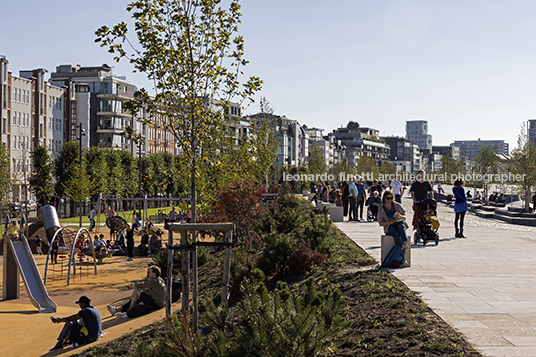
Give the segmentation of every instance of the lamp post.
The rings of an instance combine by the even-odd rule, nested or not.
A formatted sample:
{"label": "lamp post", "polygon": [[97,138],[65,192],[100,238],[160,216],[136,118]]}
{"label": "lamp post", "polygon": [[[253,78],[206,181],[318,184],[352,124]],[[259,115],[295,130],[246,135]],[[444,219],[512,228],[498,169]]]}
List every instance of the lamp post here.
{"label": "lamp post", "polygon": [[[82,138],[85,134],[84,135],[85,130],[82,127],[82,123],[80,123],[76,126],[79,130],[79,136],[80,148],[79,152],[80,172],[80,185],[82,185],[83,173],[82,151]],[[82,197],[80,197],[79,208],[79,216],[80,214],[79,221],[79,228],[83,227],[82,226]]]}

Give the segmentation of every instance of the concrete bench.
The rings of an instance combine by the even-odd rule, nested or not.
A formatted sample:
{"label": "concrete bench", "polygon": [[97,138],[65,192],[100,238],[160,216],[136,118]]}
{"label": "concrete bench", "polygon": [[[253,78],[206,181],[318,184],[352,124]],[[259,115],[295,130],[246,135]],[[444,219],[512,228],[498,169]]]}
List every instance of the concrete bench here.
{"label": "concrete bench", "polygon": [[333,222],[342,222],[344,217],[343,214],[343,207],[341,206],[331,205],[329,206],[330,210],[330,217]]}
{"label": "concrete bench", "polygon": [[[395,242],[394,237],[388,235],[381,235],[381,264],[383,262],[391,250],[395,246]],[[405,258],[406,262],[400,266],[400,268],[407,267],[411,267],[411,244],[409,240],[404,244],[405,254]]]}

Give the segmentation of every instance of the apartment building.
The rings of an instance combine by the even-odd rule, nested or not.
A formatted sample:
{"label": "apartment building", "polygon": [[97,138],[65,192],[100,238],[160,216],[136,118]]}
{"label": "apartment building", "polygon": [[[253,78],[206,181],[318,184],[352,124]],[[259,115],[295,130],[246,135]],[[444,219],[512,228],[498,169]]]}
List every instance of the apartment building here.
{"label": "apartment building", "polygon": [[425,120],[411,120],[406,122],[406,138],[410,140],[411,144],[416,145],[422,150],[432,150],[432,135],[428,134],[428,122]]}
{"label": "apartment building", "polygon": [[461,155],[472,161],[480,152],[481,148],[484,146],[490,146],[494,148],[495,153],[504,157],[508,156],[509,150],[509,144],[502,140],[481,140],[479,137],[478,140],[468,140],[454,141],[451,146],[459,147],[460,156]]}

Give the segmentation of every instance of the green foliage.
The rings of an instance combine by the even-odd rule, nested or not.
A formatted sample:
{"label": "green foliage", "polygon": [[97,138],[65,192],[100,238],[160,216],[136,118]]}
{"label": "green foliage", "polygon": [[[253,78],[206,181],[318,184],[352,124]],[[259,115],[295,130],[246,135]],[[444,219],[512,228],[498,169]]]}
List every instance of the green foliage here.
{"label": "green foliage", "polygon": [[499,158],[496,153],[497,149],[496,147],[489,145],[484,145],[480,147],[480,151],[478,155],[474,159],[474,165],[472,166],[473,172],[473,177],[482,177],[482,180],[475,180],[475,183],[483,186],[485,194],[485,199],[487,203],[488,197],[488,186],[495,180],[491,180],[487,181],[483,178],[489,175],[492,179],[499,171],[501,163]]}
{"label": "green foliage", "polygon": [[517,147],[511,151],[507,163],[507,168],[511,173],[516,174],[524,175],[522,181],[515,182],[520,185],[525,195],[525,211],[530,212],[531,189],[536,183],[536,148],[532,142],[528,138],[525,122],[521,126],[521,131],[518,137]]}
{"label": "green foliage", "polygon": [[380,168],[379,169],[379,173],[384,175],[384,177],[386,177],[385,175],[395,175],[396,173],[396,169],[391,163],[387,161],[383,161]]}
{"label": "green foliage", "polygon": [[[442,164],[441,171],[443,173],[447,173],[447,178],[454,177],[450,175],[457,176],[466,172],[465,167],[466,163],[465,161],[465,157],[461,155],[456,156],[458,157],[453,157],[451,152],[447,153],[449,154],[443,156],[441,160]],[[451,182],[442,182],[447,184],[451,184]]]}
{"label": "green foliage", "polygon": [[378,167],[372,158],[372,157],[367,156],[363,156],[361,157],[360,157],[356,167],[356,174],[359,175],[370,173],[372,173],[375,178],[377,178],[379,174],[379,170]]}
{"label": "green foliage", "polygon": [[317,175],[317,174],[321,175],[325,173],[327,169],[327,165],[324,157],[317,145],[314,144],[309,147],[309,154],[308,161],[307,165],[309,174]]}
{"label": "green foliage", "polygon": [[[161,272],[161,277],[166,280],[168,267],[167,261],[168,259],[168,249],[161,249],[158,254],[152,256],[152,262],[147,265],[150,266],[155,265],[160,268]],[[173,275],[177,274],[181,271],[182,263],[182,255],[180,251],[175,251],[173,258]]]}
{"label": "green foliage", "polygon": [[86,201],[95,191],[95,184],[91,180],[89,176],[85,170],[80,170],[79,165],[77,164],[72,167],[80,174],[78,175],[72,176],[70,180],[66,181],[63,185],[64,189],[64,194],[66,195],[74,202]]}
{"label": "green foliage", "polygon": [[85,169],[90,179],[94,184],[94,191],[91,195],[92,201],[96,201],[99,193],[110,194],[106,182],[108,178],[108,163],[106,159],[106,151],[98,147],[90,147],[85,153],[86,162]]}
{"label": "green foliage", "polygon": [[350,131],[358,131],[360,127],[359,123],[354,121],[350,121],[347,126],[347,129]]}
{"label": "green foliage", "polygon": [[257,262],[257,267],[264,271],[267,275],[282,275],[302,272],[301,269],[288,269],[291,255],[296,251],[305,249],[304,244],[310,248],[311,252],[306,251],[295,254],[294,258],[302,257],[307,258],[309,262],[295,262],[294,266],[311,266],[310,261],[320,263],[324,260],[314,255],[314,251],[327,256],[332,254],[334,243],[331,233],[331,221],[327,215],[327,208],[319,215],[314,214],[308,202],[291,195],[287,195],[280,199],[280,207],[266,215],[259,223],[259,229],[264,232],[262,253]]}
{"label": "green foliage", "polygon": [[79,143],[76,141],[70,141],[63,144],[57,157],[54,163],[54,174],[56,181],[55,190],[58,195],[61,196],[65,195],[65,189],[69,186],[69,182],[74,183],[73,179],[80,175],[78,163],[79,163]]}
{"label": "green foliage", "polygon": [[0,200],[0,204],[7,205],[9,198],[10,200],[10,195],[12,187],[12,182],[10,172],[10,160],[8,152],[6,147],[3,142],[0,142]]}
{"label": "green foliage", "polygon": [[316,356],[331,344],[332,339],[343,334],[347,325],[340,314],[344,301],[339,290],[330,290],[325,294],[316,291],[314,280],[310,278],[302,289],[298,288],[291,290],[285,282],[277,282],[277,289],[273,292],[269,292],[264,283],[250,284],[242,289],[243,299],[240,303],[234,317],[237,322],[232,325],[231,318],[222,307],[215,308],[210,301],[207,305],[207,313],[203,320],[211,327],[213,332],[208,337],[208,346],[209,356],[280,356]]}
{"label": "green foliage", "polygon": [[[237,33],[241,15],[239,2],[232,1],[226,11],[218,1],[203,1],[189,0],[181,2],[165,0],[161,1],[135,1],[126,6],[135,22],[135,34],[141,49],[135,49],[133,54],[127,53],[125,45],[129,42],[127,25],[123,22],[110,28],[103,26],[96,31],[96,41],[116,55],[115,60],[127,59],[137,71],[145,73],[155,84],[156,95],[152,96],[143,88],[135,93],[135,100],[127,105],[133,114],[144,108],[150,115],[147,123],[162,119],[165,127],[173,133],[182,152],[184,163],[189,169],[191,182],[192,220],[196,222],[197,180],[224,162],[226,153],[218,144],[227,139],[228,135],[224,135],[231,119],[229,102],[238,96],[240,104],[260,89],[262,82],[258,77],[251,77],[244,83],[240,83],[239,77],[248,61],[244,59],[244,39]],[[147,186],[160,185],[158,176],[143,180],[145,187],[157,193],[157,188]],[[203,181],[200,189],[210,189],[209,181]]]}
{"label": "green foliage", "polygon": [[29,181],[30,186],[33,192],[35,193],[37,201],[40,205],[45,205],[54,192],[54,185],[52,175],[54,169],[52,159],[46,147],[39,145],[34,148],[30,153],[32,164],[32,172]]}

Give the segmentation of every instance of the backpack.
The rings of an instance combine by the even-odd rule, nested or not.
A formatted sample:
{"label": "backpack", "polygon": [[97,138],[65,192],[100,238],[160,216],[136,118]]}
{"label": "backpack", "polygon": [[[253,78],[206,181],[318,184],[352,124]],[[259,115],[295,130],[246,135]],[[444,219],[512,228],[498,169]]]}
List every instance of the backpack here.
{"label": "backpack", "polygon": [[346,185],[344,189],[344,193],[343,191],[344,196],[349,197],[350,195],[349,185]]}
{"label": "backpack", "polygon": [[398,268],[401,266],[405,259],[405,252],[402,246],[398,245],[395,245],[391,250],[387,256],[385,258],[382,264],[382,268]]}

